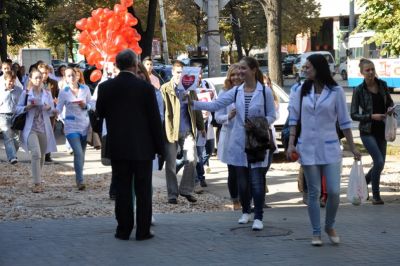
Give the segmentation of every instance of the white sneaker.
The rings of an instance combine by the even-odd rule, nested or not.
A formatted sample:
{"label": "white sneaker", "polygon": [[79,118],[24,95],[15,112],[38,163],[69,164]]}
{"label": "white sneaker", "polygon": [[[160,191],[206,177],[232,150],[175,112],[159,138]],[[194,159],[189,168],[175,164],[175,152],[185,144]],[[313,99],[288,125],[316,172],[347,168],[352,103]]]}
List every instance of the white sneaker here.
{"label": "white sneaker", "polygon": [[151,221],[151,225],[154,225],[156,221],[153,215],[152,214]]}
{"label": "white sneaker", "polygon": [[244,212],[238,221],[239,224],[247,224],[249,222],[250,216],[249,214],[245,213]]}
{"label": "white sneaker", "polygon": [[252,230],[257,231],[258,231],[263,229],[263,222],[261,220],[257,219],[255,219],[252,226]]}

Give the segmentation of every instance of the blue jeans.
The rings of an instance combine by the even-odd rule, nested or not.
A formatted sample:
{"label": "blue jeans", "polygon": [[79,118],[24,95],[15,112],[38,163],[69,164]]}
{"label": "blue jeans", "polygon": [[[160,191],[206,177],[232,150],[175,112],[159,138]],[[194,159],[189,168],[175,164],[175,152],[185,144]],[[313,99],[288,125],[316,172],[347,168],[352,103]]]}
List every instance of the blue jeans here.
{"label": "blue jeans", "polygon": [[205,157],[205,147],[203,146],[196,146],[197,151],[198,161],[196,165],[196,182],[200,182],[201,180],[205,180],[205,173],[204,169]]}
{"label": "blue jeans", "polygon": [[303,165],[304,173],[308,189],[308,212],[312,227],[314,236],[321,236],[320,213],[321,178],[323,174],[326,178],[326,183],[328,198],[327,196],[326,208],[325,229],[330,229],[334,228],[336,215],[340,201],[340,184],[341,162],[322,165]]}
{"label": "blue jeans", "polygon": [[360,135],[361,139],[370,156],[372,157],[373,162],[373,166],[368,172],[365,177],[366,177],[367,184],[371,183],[372,187],[373,197],[378,199],[380,196],[380,177],[384,167],[385,162],[386,154],[387,143],[385,139],[379,139],[372,135]]}
{"label": "blue jeans", "polygon": [[5,149],[8,161],[12,159],[17,158],[16,154],[19,148],[19,144],[18,135],[11,128],[11,115],[5,114],[0,114],[0,128],[2,131],[4,142]]}
{"label": "blue jeans", "polygon": [[84,182],[83,177],[83,170],[85,157],[85,153],[87,142],[87,136],[83,136],[77,133],[73,133],[66,136],[69,143],[74,153],[74,168],[76,176],[76,184],[80,184]]}
{"label": "blue jeans", "polygon": [[254,168],[235,166],[238,184],[239,196],[240,201],[242,206],[242,213],[251,213],[251,208],[250,204],[251,202],[251,198],[253,198],[254,204],[254,219],[263,220],[263,209],[265,197],[265,187],[264,178],[265,168]]}

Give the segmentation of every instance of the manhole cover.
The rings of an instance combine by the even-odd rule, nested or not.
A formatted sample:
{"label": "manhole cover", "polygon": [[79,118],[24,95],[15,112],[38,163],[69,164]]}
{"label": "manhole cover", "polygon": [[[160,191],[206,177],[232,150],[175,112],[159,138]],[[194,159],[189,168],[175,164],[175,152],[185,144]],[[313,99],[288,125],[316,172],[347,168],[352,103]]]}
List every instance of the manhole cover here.
{"label": "manhole cover", "polygon": [[67,199],[52,198],[48,198],[46,199],[42,199],[28,203],[25,205],[28,207],[35,207],[39,208],[48,207],[58,207],[74,205],[80,204],[80,202],[78,201]]}
{"label": "manhole cover", "polygon": [[270,226],[264,226],[263,230],[259,231],[253,231],[251,227],[252,226],[239,226],[241,227],[236,227],[229,230],[235,235],[249,235],[257,237],[269,237],[286,236],[292,234],[292,231],[288,229],[279,228]]}

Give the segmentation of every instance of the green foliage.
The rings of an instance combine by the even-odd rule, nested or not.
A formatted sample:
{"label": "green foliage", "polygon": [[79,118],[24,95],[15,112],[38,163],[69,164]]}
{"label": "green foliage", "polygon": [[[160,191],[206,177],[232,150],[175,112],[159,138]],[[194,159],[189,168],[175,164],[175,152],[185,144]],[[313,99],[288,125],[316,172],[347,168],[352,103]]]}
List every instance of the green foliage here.
{"label": "green foliage", "polygon": [[319,31],[323,21],[319,17],[319,13],[321,6],[316,0],[282,0],[282,40],[282,44],[290,44],[295,43],[295,38],[297,34],[302,33],[307,33],[310,31],[311,33]]}
{"label": "green foliage", "polygon": [[42,30],[45,34],[46,41],[50,46],[55,47],[68,43],[72,43],[75,33],[75,22],[82,18],[90,16],[90,12],[95,9],[101,7],[107,7],[112,8],[113,4],[120,1],[112,0],[70,0],[68,1],[60,1],[59,4],[49,8],[49,14],[42,25]]}
{"label": "green foliage", "polygon": [[205,13],[201,11],[194,1],[188,0],[184,1],[180,0],[164,0],[165,15],[167,23],[166,25],[168,42],[169,54],[175,54],[186,51],[188,44],[196,48],[201,36],[206,29]]}
{"label": "green foliage", "polygon": [[396,0],[388,0],[384,1],[374,0],[362,0],[361,2],[366,8],[365,12],[360,16],[358,25],[355,31],[361,31],[372,30],[377,33],[369,39],[369,42],[376,42],[377,45],[387,44],[382,51],[383,54],[400,55],[400,39],[397,37],[400,36],[400,1]]}
{"label": "green foliage", "polygon": [[8,34],[8,45],[22,45],[26,43],[32,39],[34,31],[34,25],[35,23],[43,21],[47,13],[47,7],[52,5],[51,4],[56,1],[46,0],[32,0],[28,1],[24,0],[12,0],[4,1],[6,14],[2,16],[6,21],[7,28]]}

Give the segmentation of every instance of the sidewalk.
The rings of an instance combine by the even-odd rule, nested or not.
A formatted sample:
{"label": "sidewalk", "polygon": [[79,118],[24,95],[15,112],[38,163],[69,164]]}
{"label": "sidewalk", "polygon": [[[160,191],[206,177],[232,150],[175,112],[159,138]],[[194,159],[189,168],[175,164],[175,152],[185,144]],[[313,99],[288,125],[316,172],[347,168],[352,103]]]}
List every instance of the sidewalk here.
{"label": "sidewalk", "polygon": [[373,206],[368,204],[363,206],[341,206],[337,219],[337,229],[343,240],[339,246],[332,246],[323,234],[324,247],[314,247],[310,246],[310,229],[305,207],[266,209],[264,221],[265,227],[261,232],[251,232],[251,224],[244,226],[236,224],[240,214],[232,212],[155,215],[157,223],[153,228],[156,236],[151,240],[141,242],[116,240],[113,236],[116,222],[113,218],[91,218],[67,220],[53,220],[8,222],[0,223],[0,265],[9,266],[29,265],[33,266],[40,265],[322,265],[400,265],[400,204],[389,204],[382,206]]}
{"label": "sidewalk", "polygon": [[[250,223],[246,225],[236,224],[241,212],[218,212],[171,214],[155,214],[156,224],[152,229],[156,238],[142,242],[134,241],[134,233],[129,241],[120,241],[113,238],[116,222],[114,217],[100,217],[94,218],[29,220],[0,222],[0,266],[13,265],[197,265],[370,265],[400,265],[400,193],[395,191],[390,187],[382,187],[385,206],[373,206],[370,202],[358,207],[348,204],[345,198],[345,189],[352,159],[344,158],[341,204],[337,218],[337,230],[343,240],[339,246],[331,246],[325,234],[323,236],[324,246],[319,248],[310,246],[311,231],[306,208],[301,202],[301,194],[297,192],[296,173],[299,166],[295,163],[274,163],[268,175],[269,192],[267,196],[268,203],[273,208],[264,210],[264,231],[252,232]],[[207,192],[223,197],[229,198],[226,182],[226,167],[213,158],[211,162],[212,173],[207,176]],[[105,173],[110,171],[110,167],[101,166],[99,152],[89,147],[86,155],[85,174]],[[398,182],[400,169],[398,157],[388,156],[382,181],[387,182]],[[54,161],[72,166],[72,157],[65,152],[62,138],[58,138],[59,152],[53,154]],[[166,187],[163,172],[155,172],[153,184],[157,187]],[[6,167],[4,149],[0,143],[0,167]],[[30,161],[26,153],[19,152],[20,161]],[[366,168],[371,160],[366,156],[362,159]]]}

